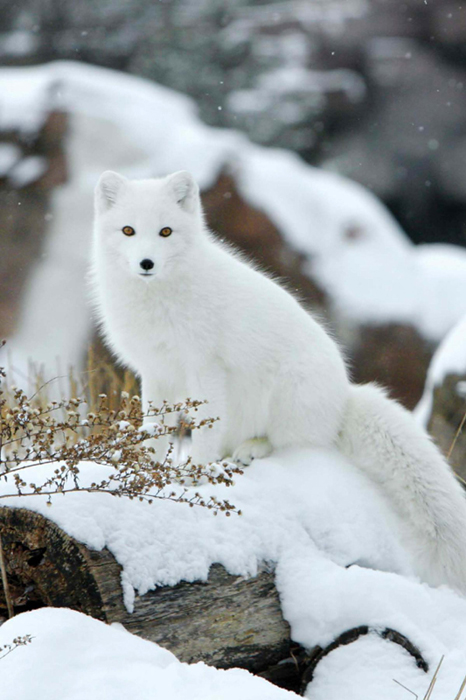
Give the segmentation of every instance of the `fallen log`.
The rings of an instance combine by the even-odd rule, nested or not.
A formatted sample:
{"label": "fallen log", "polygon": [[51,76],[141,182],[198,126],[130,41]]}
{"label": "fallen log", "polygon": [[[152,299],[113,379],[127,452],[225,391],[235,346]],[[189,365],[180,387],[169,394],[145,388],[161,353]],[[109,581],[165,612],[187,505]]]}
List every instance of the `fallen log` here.
{"label": "fallen log", "polygon": [[[107,549],[96,551],[75,540],[48,519],[27,509],[2,507],[0,511],[0,531],[10,596],[16,613],[44,606],[69,607],[109,623],[120,622],[131,632],[169,649],[183,662],[203,661],[219,668],[241,667],[256,672],[266,669],[288,655],[290,643],[289,625],[283,619],[272,572],[264,570],[255,577],[247,579],[231,575],[218,563],[211,567],[207,582],[182,582],[172,587],[160,587],[136,598],[133,613],[129,614],[124,605],[121,587],[121,567]],[[7,604],[4,592],[0,585],[0,614],[6,614]]]}
{"label": "fallen log", "polygon": [[[212,564],[207,582],[182,582],[174,586],[160,587],[141,596],[136,595],[133,613],[128,613],[124,605],[121,584],[121,567],[108,549],[92,550],[70,536],[51,521],[41,515],[22,508],[0,507],[0,537],[11,603],[15,613],[45,606],[72,608],[108,623],[119,622],[130,632],[157,643],[173,652],[180,660],[188,663],[203,661],[218,668],[243,667],[278,685],[302,694],[313,679],[316,667],[325,656],[340,647],[357,641],[361,636],[372,633],[400,645],[409,653],[418,667],[427,672],[428,666],[421,653],[407,638],[394,629],[373,630],[368,626],[362,626],[345,632],[324,648],[318,646],[308,651],[291,642],[289,625],[283,619],[272,572],[263,569],[256,577],[247,579],[231,575],[219,564]],[[7,603],[4,587],[0,586],[0,615],[7,615]]]}

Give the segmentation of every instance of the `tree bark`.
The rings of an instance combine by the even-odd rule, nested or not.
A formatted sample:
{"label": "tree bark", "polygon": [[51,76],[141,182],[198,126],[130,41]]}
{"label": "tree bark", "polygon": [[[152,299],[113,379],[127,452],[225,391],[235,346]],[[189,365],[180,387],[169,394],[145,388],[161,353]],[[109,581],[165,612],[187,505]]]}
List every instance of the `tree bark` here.
{"label": "tree bark", "polygon": [[[2,507],[0,511],[0,530],[11,598],[16,613],[44,606],[69,607],[109,623],[120,622],[131,632],[157,643],[173,652],[183,662],[203,661],[219,668],[238,666],[257,672],[274,664],[289,654],[290,638],[289,626],[283,619],[275,586],[273,572],[263,571],[253,578],[246,579],[228,574],[220,564],[213,564],[207,582],[181,583],[172,587],[160,587],[136,598],[133,614],[128,613],[124,605],[121,587],[121,567],[108,550],[94,551],[72,538],[52,522],[41,515],[25,509]],[[5,594],[0,589],[0,614],[6,609]]]}

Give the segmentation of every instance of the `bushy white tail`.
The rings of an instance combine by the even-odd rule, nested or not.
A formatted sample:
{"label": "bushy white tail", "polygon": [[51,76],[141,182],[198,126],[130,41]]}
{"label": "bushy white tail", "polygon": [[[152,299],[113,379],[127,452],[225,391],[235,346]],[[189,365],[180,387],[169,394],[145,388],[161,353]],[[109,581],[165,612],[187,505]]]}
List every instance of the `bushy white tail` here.
{"label": "bushy white tail", "polygon": [[379,483],[391,499],[407,526],[406,530],[407,544],[414,557],[419,575],[426,581],[434,585],[446,583],[462,593],[466,593],[466,496],[446,461],[425,432],[415,421],[410,413],[396,402],[388,398],[383,390],[374,385],[351,386],[344,426],[339,438],[342,450],[363,470],[374,480]]}

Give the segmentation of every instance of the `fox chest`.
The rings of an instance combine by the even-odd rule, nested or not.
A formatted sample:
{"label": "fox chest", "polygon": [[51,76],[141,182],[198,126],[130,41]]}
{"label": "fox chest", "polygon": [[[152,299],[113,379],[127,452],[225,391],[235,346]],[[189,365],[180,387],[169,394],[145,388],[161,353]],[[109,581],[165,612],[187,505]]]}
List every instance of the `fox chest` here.
{"label": "fox chest", "polygon": [[203,334],[193,321],[191,312],[187,309],[179,309],[145,299],[132,299],[116,294],[109,297],[107,309],[104,315],[106,333],[112,345],[123,361],[131,365],[140,374],[147,365],[155,362],[162,367],[180,370],[186,367],[187,362],[195,362],[195,358],[203,355],[206,349],[203,340]]}

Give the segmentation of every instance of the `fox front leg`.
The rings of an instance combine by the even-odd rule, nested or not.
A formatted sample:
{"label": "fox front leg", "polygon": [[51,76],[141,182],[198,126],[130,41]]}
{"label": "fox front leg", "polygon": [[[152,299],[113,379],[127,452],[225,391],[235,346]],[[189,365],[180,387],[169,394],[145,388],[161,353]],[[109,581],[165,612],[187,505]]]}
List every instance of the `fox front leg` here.
{"label": "fox front leg", "polygon": [[[194,415],[196,424],[208,421],[204,426],[193,429],[190,454],[194,464],[207,464],[218,461],[224,457],[223,445],[226,428],[227,415],[223,373],[215,368],[209,367],[199,373],[199,378],[192,386],[191,397],[207,402],[200,405]],[[215,421],[210,424],[209,419],[213,419]]]}

